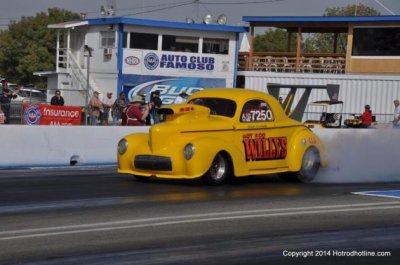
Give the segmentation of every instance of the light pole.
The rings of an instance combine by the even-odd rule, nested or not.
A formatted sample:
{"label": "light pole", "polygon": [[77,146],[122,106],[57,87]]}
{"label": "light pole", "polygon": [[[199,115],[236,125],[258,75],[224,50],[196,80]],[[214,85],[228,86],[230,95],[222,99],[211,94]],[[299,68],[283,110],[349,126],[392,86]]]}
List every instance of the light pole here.
{"label": "light pole", "polygon": [[86,88],[85,107],[85,124],[86,126],[88,122],[89,100],[90,82],[90,57],[92,57],[92,54],[93,48],[87,45],[84,45],[84,52],[85,50],[84,56],[87,57],[87,73],[86,77],[87,79]]}

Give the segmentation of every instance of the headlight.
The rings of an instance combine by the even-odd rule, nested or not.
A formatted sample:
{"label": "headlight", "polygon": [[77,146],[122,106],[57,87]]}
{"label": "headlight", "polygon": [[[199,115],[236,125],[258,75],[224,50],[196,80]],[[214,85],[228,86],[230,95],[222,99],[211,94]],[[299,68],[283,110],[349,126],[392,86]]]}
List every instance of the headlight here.
{"label": "headlight", "polygon": [[193,144],[190,143],[186,145],[184,149],[184,156],[186,160],[190,160],[193,156],[195,151],[195,148]]}
{"label": "headlight", "polygon": [[122,155],[125,153],[128,147],[128,143],[126,139],[125,140],[124,138],[120,140],[118,144],[118,148],[117,149],[119,154]]}

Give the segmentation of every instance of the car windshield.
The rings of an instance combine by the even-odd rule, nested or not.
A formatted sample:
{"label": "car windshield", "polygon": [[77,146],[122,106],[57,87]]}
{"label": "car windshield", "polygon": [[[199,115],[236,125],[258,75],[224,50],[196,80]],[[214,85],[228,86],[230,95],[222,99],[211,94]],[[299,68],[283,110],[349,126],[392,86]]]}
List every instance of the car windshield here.
{"label": "car windshield", "polygon": [[189,101],[188,104],[192,104],[199,105],[207,107],[211,110],[211,114],[214,115],[224,116],[228,117],[232,117],[235,115],[236,109],[236,105],[235,101],[227,99],[217,98],[196,98]]}
{"label": "car windshield", "polygon": [[30,98],[28,97],[37,98],[42,98],[40,99],[46,98],[46,94],[43,92],[36,90],[25,89],[21,89],[20,91],[19,89],[18,95],[22,97],[25,97]]}

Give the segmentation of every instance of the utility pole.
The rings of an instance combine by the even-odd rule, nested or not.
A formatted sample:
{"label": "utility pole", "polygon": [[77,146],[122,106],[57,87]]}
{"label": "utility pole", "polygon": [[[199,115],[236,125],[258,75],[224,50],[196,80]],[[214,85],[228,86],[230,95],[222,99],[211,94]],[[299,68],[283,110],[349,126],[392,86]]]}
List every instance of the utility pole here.
{"label": "utility pole", "polygon": [[87,125],[88,121],[89,103],[90,82],[90,57],[92,57],[92,54],[93,48],[89,47],[88,45],[84,45],[84,49],[85,53],[84,56],[87,57],[87,72],[86,79],[87,77],[86,88],[85,107],[85,125]]}

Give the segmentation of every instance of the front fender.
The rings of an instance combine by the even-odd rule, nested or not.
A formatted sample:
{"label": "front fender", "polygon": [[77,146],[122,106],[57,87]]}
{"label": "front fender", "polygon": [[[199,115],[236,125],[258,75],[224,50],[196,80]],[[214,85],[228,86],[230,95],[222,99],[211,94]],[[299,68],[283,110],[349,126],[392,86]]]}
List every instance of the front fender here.
{"label": "front fender", "polygon": [[149,140],[149,134],[147,133],[135,133],[128,135],[124,136],[124,137],[128,142],[128,148],[126,152],[122,155],[121,156],[118,152],[117,154],[118,166],[118,171],[122,173],[126,173],[131,171],[132,169],[132,163],[134,155],[134,154],[143,152],[148,153],[149,151],[148,144],[147,144]]}
{"label": "front fender", "polygon": [[187,168],[191,175],[200,176],[204,175],[209,169],[215,156],[220,152],[226,152],[229,156],[231,160],[235,176],[249,175],[250,173],[247,168],[243,155],[237,147],[230,142],[221,140],[221,139],[209,137],[199,138],[190,141],[195,147],[195,153],[191,159],[187,163],[188,167]]}

